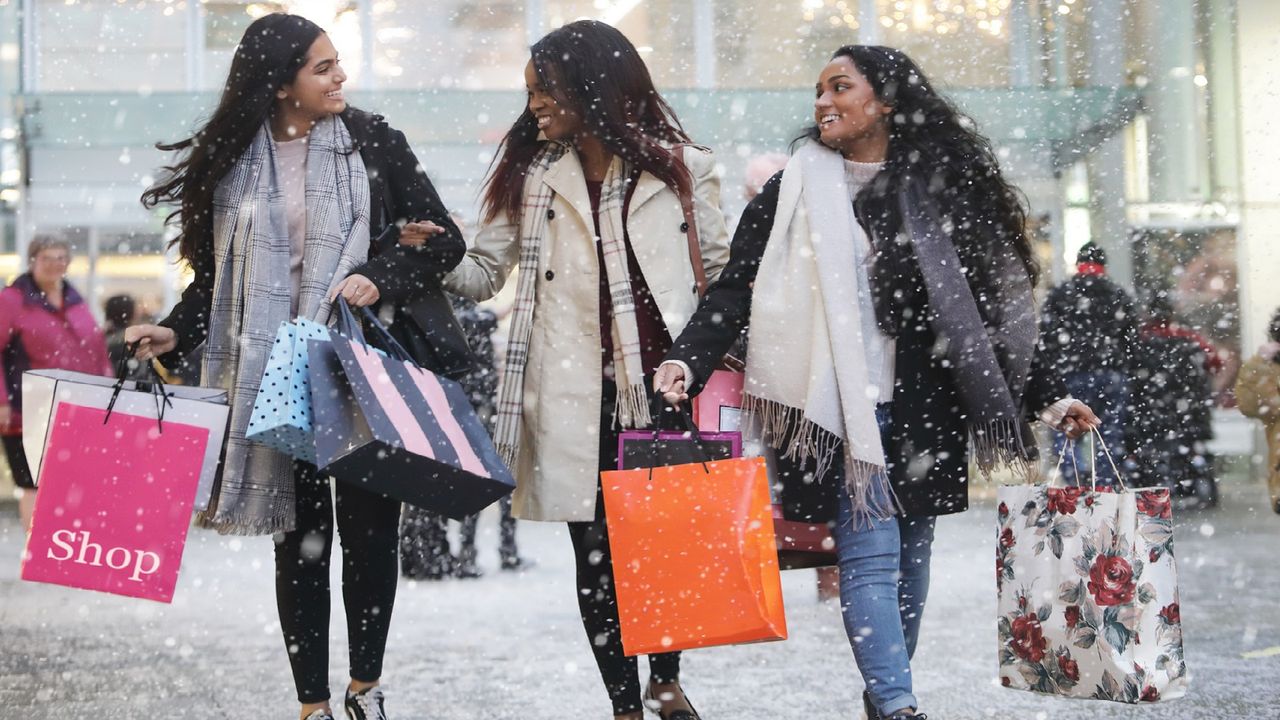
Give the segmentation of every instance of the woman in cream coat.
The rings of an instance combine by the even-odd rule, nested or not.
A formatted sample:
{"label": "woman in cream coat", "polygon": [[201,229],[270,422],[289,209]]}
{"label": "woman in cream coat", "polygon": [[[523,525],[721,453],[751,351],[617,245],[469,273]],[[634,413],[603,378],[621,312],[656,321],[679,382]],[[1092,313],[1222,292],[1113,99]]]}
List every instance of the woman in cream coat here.
{"label": "woman in cream coat", "polygon": [[[518,290],[499,401],[495,440],[518,476],[513,512],[523,519],[568,522],[578,562],[578,595],[584,624],[617,718],[641,717],[642,707],[635,659],[622,655],[607,533],[599,490],[599,471],[616,468],[618,429],[650,425],[648,388],[659,361],[697,308],[701,284],[716,277],[728,258],[728,237],[719,207],[719,185],[711,152],[692,145],[654,86],[635,48],[618,31],[600,22],[582,21],[561,27],[534,45],[526,73],[528,105],[509,132],[485,190],[486,225],[462,263],[446,281],[448,290],[482,301],[498,293],[519,266]],[[678,684],[678,652],[650,657],[651,676],[646,695],[663,718],[689,720],[697,717]]]}

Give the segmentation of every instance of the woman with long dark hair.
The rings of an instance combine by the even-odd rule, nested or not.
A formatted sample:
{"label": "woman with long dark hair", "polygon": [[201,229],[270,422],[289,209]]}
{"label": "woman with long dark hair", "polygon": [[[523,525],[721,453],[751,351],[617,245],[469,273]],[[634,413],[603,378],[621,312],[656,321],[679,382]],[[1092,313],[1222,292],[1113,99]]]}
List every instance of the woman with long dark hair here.
{"label": "woman with long dark hair", "polygon": [[[583,622],[617,718],[640,717],[643,708],[636,659],[623,656],[608,535],[599,488],[599,471],[617,468],[618,429],[650,425],[648,382],[661,359],[696,307],[701,276],[715,277],[727,258],[727,234],[719,208],[719,187],[711,152],[691,145],[673,112],[656,89],[635,47],[618,30],[597,21],[578,21],[555,30],[533,45],[525,76],[529,100],[505,138],[485,190],[485,226],[464,261],[445,283],[449,290],[480,301],[497,293],[518,266],[517,295],[497,408],[495,441],[517,476],[513,514],[523,519],[567,522],[577,561],[578,595]],[[651,655],[648,693],[663,718],[689,720],[697,717],[679,685],[679,654]]]}
{"label": "woman with long dark hair", "polygon": [[[275,564],[278,611],[304,719],[332,719],[328,682],[329,566],[335,520],[343,545],[343,594],[350,644],[350,682],[344,698],[348,717],[360,720],[386,718],[380,678],[397,583],[398,501],[347,484],[335,486],[313,466],[245,440],[245,429],[278,326],[296,316],[325,322],[337,297],[355,306],[393,306],[393,330],[431,321],[414,313],[417,302],[440,291],[441,278],[461,260],[466,245],[403,136],[379,117],[348,107],[342,93],[346,77],[333,44],[321,28],[299,16],[272,13],[251,23],[237,48],[220,102],[208,122],[189,139],[159,148],[179,151],[179,160],[143,197],[143,205],[177,204],[178,250],[195,275],[171,314],[157,325],[134,325],[126,334],[143,359],[158,356],[168,366],[203,345],[203,384],[227,389],[232,415],[221,476],[209,509],[197,520],[226,534],[276,534]],[[429,234],[437,235],[428,247],[421,241]]]}
{"label": "woman with long dark hair", "polygon": [[1059,381],[1042,370],[1031,296],[1037,269],[1024,229],[1025,213],[1018,193],[1002,176],[989,143],[931,84],[919,67],[902,52],[887,47],[849,46],[837,50],[816,84],[815,121],[785,167],[746,209],[733,243],[731,260],[657,373],[655,384],[675,404],[697,393],[743,326],[750,325],[745,405],[765,430],[765,440],[778,451],[784,511],[791,519],[831,522],[836,542],[845,628],[865,684],[864,708],[871,719],[918,716],[909,670],[927,592],[935,516],[966,510],[968,465],[973,460],[985,474],[1000,464],[1026,469],[1036,455],[1027,419],[1036,412],[1076,437],[1098,423],[1089,408],[1067,397]]}

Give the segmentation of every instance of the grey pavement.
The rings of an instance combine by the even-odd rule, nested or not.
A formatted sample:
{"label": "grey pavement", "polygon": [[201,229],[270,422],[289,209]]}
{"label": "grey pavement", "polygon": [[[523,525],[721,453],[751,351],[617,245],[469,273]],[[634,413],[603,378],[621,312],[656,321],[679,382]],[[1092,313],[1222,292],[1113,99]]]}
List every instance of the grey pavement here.
{"label": "grey pavement", "polygon": [[[168,605],[23,582],[17,578],[21,542],[12,505],[0,506],[0,718],[17,720],[230,718],[290,720],[298,715],[274,606],[271,543],[268,538],[230,538],[193,530],[175,602]],[[1225,484],[1222,508],[1177,514],[1176,538],[1191,689],[1186,699],[1141,708],[1050,698],[999,688],[995,679],[996,646],[992,491],[980,490],[973,510],[939,521],[931,594],[915,665],[917,693],[932,720],[1014,719],[1018,720],[1280,718],[1280,517],[1267,511],[1262,485],[1237,481]],[[538,565],[520,576],[497,571],[495,516],[482,519],[481,550],[486,576],[479,580],[400,584],[384,679],[391,717],[400,720],[609,718],[609,708],[578,620],[572,585],[573,563],[562,524],[521,523],[521,551]],[[783,642],[686,652],[683,684],[705,718],[856,719],[861,687],[835,604],[816,601],[812,571],[784,573],[789,639]],[[340,606],[335,605],[330,666],[335,693],[344,686],[345,630]]]}

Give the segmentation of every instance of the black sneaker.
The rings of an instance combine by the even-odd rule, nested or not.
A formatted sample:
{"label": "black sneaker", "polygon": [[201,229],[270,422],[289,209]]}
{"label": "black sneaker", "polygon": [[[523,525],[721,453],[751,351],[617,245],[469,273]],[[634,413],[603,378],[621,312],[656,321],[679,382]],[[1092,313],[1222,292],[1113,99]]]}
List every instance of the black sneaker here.
{"label": "black sneaker", "polygon": [[864,708],[864,710],[867,720],[882,720],[878,710],[873,703],[869,692],[864,690],[862,697]]}
{"label": "black sneaker", "polygon": [[346,713],[350,720],[387,720],[384,706],[385,700],[384,695],[380,687],[376,686],[357,693],[347,691],[344,704]]}
{"label": "black sneaker", "polygon": [[503,557],[501,560],[500,569],[504,571],[513,572],[523,572],[528,570],[535,566],[536,562],[531,559],[517,556],[512,557]]}
{"label": "black sneaker", "polygon": [[336,720],[329,710],[322,709],[318,709],[309,714],[304,720]]}
{"label": "black sneaker", "polygon": [[920,713],[912,713],[906,709],[895,712],[883,720],[928,720],[927,715]]}

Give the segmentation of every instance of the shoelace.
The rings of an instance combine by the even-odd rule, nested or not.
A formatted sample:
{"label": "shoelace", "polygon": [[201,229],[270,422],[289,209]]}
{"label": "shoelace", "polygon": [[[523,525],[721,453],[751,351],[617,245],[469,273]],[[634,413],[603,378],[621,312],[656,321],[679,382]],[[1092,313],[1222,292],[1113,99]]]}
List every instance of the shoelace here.
{"label": "shoelace", "polygon": [[387,720],[382,708],[384,700],[384,696],[381,690],[375,687],[369,690],[352,695],[352,699],[362,712],[367,720]]}

